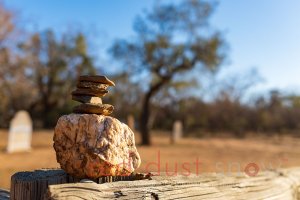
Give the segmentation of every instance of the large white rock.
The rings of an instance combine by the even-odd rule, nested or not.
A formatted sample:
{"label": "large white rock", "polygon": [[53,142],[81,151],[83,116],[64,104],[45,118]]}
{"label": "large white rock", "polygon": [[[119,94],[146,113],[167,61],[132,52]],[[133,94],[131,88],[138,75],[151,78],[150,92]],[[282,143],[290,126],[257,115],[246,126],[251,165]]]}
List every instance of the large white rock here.
{"label": "large white rock", "polygon": [[93,114],[70,114],[60,117],[55,128],[54,135],[54,148],[56,152],[57,161],[66,172],[78,178],[97,178],[101,176],[113,176],[129,174],[139,167],[141,160],[136,148],[134,134],[127,125],[112,117]]}

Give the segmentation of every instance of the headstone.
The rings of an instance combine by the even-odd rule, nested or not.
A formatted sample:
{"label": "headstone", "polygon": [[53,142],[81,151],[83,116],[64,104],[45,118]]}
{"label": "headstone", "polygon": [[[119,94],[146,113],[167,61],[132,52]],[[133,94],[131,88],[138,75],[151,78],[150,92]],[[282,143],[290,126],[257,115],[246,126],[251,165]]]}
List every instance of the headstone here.
{"label": "headstone", "polygon": [[18,111],[12,120],[11,119],[9,130],[9,135],[8,139],[7,152],[11,153],[13,152],[22,151],[26,151],[30,150],[31,146],[32,126],[32,122],[29,114],[25,111]]}
{"label": "headstone", "polygon": [[133,116],[132,115],[128,115],[127,118],[127,123],[130,129],[133,131],[135,130],[135,121]]}
{"label": "headstone", "polygon": [[182,138],[182,125],[181,121],[177,120],[176,120],[173,125],[173,128],[171,138],[171,143],[173,144],[175,143]]}

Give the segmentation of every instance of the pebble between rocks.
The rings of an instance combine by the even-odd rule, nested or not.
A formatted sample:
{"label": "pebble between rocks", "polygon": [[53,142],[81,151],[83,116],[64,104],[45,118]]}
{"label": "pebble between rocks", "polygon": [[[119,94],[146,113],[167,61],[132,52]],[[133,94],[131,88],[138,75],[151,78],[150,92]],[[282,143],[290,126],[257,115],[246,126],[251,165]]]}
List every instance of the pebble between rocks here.
{"label": "pebble between rocks", "polygon": [[90,96],[78,95],[72,95],[72,100],[73,100],[83,103],[101,104],[102,104],[102,99],[99,97]]}

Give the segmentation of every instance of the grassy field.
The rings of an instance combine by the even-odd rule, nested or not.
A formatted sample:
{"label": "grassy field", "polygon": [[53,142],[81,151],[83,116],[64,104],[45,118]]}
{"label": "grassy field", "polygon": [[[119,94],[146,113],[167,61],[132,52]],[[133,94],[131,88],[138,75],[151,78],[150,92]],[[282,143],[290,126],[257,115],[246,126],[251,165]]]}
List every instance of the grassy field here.
{"label": "grassy field", "polygon": [[[157,132],[153,134],[153,146],[149,147],[139,146],[137,147],[142,159],[142,164],[138,171],[141,172],[153,171],[158,172],[169,172],[169,176],[179,174],[188,175],[190,172],[199,174],[207,172],[213,172],[230,174],[233,171],[239,171],[243,173],[246,166],[250,163],[255,163],[259,168],[259,170],[296,166],[300,166],[300,138],[284,137],[276,137],[270,138],[258,137],[254,137],[242,139],[228,138],[205,138],[201,139],[191,138],[185,138],[174,145],[170,145],[169,138],[166,133],[159,133]],[[15,172],[43,168],[52,168],[59,167],[56,161],[55,153],[52,147],[52,141],[53,131],[44,131],[34,132],[32,143],[32,150],[27,152],[8,154],[5,151],[7,140],[7,131],[3,130],[0,133],[0,188],[4,188],[8,189],[10,186],[10,178]],[[139,143],[139,136],[135,138]]]}

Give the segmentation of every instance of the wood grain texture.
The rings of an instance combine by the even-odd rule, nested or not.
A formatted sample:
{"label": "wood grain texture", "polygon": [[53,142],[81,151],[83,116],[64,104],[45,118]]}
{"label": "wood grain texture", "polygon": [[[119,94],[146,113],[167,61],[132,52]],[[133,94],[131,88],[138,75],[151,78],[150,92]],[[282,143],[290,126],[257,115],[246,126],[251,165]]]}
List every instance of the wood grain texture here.
{"label": "wood grain texture", "polygon": [[128,181],[124,181],[100,184],[92,183],[79,183],[55,185],[51,185],[45,198],[50,200],[71,199],[131,199],[129,200],[138,199],[266,199],[270,200],[277,199],[286,199],[284,200],[300,199],[299,191],[300,181],[300,168],[292,168],[292,169],[273,171],[268,171],[260,173],[254,177],[249,177],[243,174],[237,174],[230,176],[224,176],[217,174],[203,174],[199,176],[193,175],[187,177],[183,176],[177,176],[173,177],[165,176],[155,176],[150,180]]}
{"label": "wood grain texture", "polygon": [[[283,199],[287,200],[292,199],[300,200],[300,167],[280,170],[262,172],[254,177],[250,177],[242,173],[241,174],[223,175],[213,173],[185,176],[167,176],[163,174],[159,176],[152,176],[150,180],[135,180],[137,175],[125,178],[115,177],[107,177],[107,180],[93,180],[97,182],[110,181],[119,181],[99,184],[86,180],[79,184],[80,179],[75,179],[67,175],[64,171],[59,169],[43,170],[39,170],[32,172],[20,172],[12,176],[11,199],[46,199],[50,200],[73,199],[131,199],[129,200],[138,199],[269,199]],[[9,193],[0,190],[0,200],[7,200]]]}
{"label": "wood grain texture", "polygon": [[[26,200],[28,199],[33,200],[37,200],[44,199],[45,195],[47,192],[49,185],[53,185],[67,183],[76,183],[81,181],[86,182],[93,182],[102,183],[118,181],[129,181],[145,179],[149,179],[149,175],[145,175],[137,173],[134,173],[128,176],[107,176],[103,177],[93,180],[75,178],[67,174],[61,169],[45,169],[41,170],[37,170],[32,172],[19,172],[13,175],[11,179],[11,199],[16,200]],[[4,197],[8,195],[7,191],[0,191],[0,200],[1,200],[3,192],[3,200],[9,199]]]}
{"label": "wood grain texture", "polygon": [[43,170],[38,170],[31,172],[19,172],[15,174],[11,177],[11,180],[10,199],[15,200],[23,200],[28,199],[32,200],[39,199],[43,199],[49,185],[57,184],[61,184],[70,182],[68,176],[63,170],[59,169],[45,169]]}

